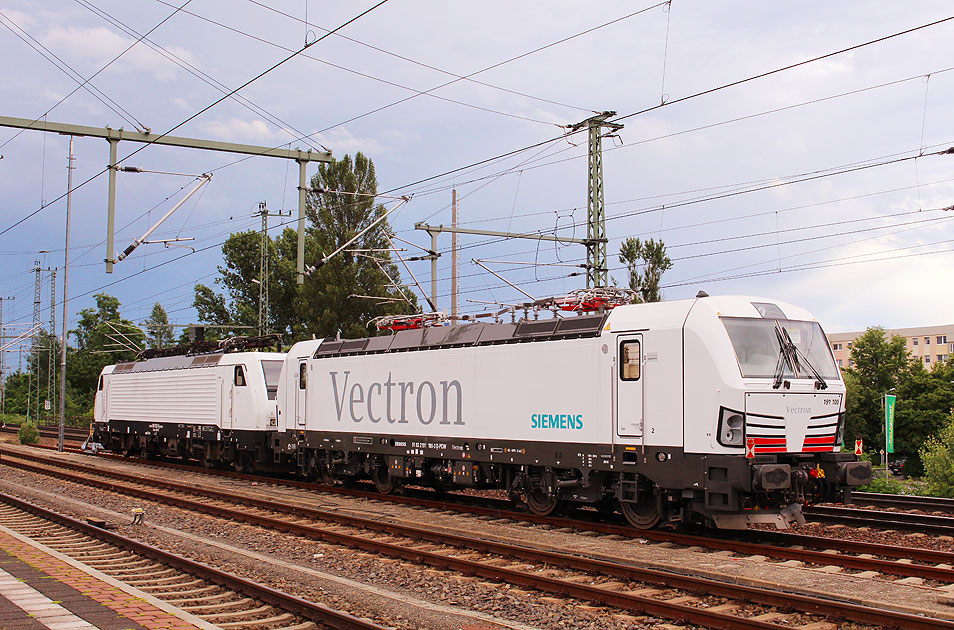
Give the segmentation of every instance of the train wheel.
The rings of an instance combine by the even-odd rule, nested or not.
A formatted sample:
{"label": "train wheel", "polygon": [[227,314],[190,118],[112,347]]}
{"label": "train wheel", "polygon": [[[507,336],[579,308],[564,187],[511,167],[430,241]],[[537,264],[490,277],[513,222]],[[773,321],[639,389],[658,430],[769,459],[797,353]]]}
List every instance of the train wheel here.
{"label": "train wheel", "polygon": [[557,496],[547,494],[543,489],[533,488],[526,493],[525,499],[528,509],[533,513],[540,516],[548,516],[554,513],[560,506],[560,502]]}
{"label": "train wheel", "polygon": [[631,526],[638,529],[650,529],[656,526],[660,520],[660,514],[657,506],[655,494],[648,493],[643,494],[643,500],[638,503],[626,502],[619,502],[620,510],[623,515]]}
{"label": "train wheel", "polygon": [[387,466],[379,465],[373,468],[371,475],[372,480],[377,490],[383,494],[391,494],[401,486],[398,481],[390,477]]}

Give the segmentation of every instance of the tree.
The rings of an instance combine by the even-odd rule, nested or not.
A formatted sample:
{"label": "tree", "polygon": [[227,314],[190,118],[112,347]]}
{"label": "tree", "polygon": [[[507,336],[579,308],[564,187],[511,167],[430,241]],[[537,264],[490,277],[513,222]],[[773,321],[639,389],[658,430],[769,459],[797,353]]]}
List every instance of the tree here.
{"label": "tree", "polygon": [[[374,204],[378,185],[372,161],[359,152],[353,159],[349,156],[321,165],[311,181],[311,190],[307,198],[306,265],[317,268],[306,277],[303,285],[297,285],[297,233],[288,227],[277,237],[267,239],[269,270],[269,331],[283,333],[286,343],[316,335],[322,337],[340,334],[351,337],[375,334],[365,326],[372,317],[385,314],[416,312],[417,304],[412,292],[406,291],[411,303],[406,302],[392,282],[400,283],[400,272],[386,249],[392,248],[387,233],[390,228],[386,219],[353,243],[353,249],[379,250],[362,255],[346,250],[320,266],[320,259],[333,252],[385,213],[384,206]],[[196,285],[194,305],[202,322],[223,326],[257,326],[258,312],[261,232],[249,231],[231,235],[223,247],[223,262],[215,283],[225,289],[223,294],[205,285]],[[380,301],[355,298],[353,294],[388,298]],[[221,334],[248,334],[248,329],[236,329]]]}
{"label": "tree", "polygon": [[954,411],[948,417],[939,434],[928,439],[924,446],[920,450],[919,454],[924,467],[928,493],[933,496],[954,497]]}
{"label": "tree", "polygon": [[[198,312],[200,321],[218,326],[235,326],[234,330],[226,328],[207,331],[206,339],[220,336],[256,334],[249,327],[258,327],[259,294],[262,286],[258,283],[261,263],[261,232],[249,231],[231,234],[223,246],[223,265],[218,267],[219,276],[214,282],[226,289],[223,295],[205,285],[199,284],[195,286],[194,306]],[[304,335],[299,302],[300,289],[297,283],[297,232],[287,227],[277,238],[266,240],[269,272],[269,320],[266,332],[279,333],[290,340]]]}
{"label": "tree", "polygon": [[[347,337],[358,337],[375,333],[367,329],[367,322],[379,315],[415,312],[418,304],[412,292],[404,291],[412,303],[404,302],[400,288],[391,285],[400,282],[400,273],[388,250],[371,252],[372,258],[345,250],[314,271],[307,279],[303,288],[302,315],[306,332],[320,337],[341,334]],[[314,191],[308,195],[309,239],[306,262],[314,267],[322,257],[335,251],[385,213],[384,206],[375,204],[377,183],[373,162],[360,152],[353,159],[348,155],[331,163],[322,164],[310,183]],[[388,234],[390,227],[386,219],[354,242],[350,249],[386,250],[392,247]],[[397,302],[356,298],[355,294],[401,300]]]}
{"label": "tree", "polygon": [[627,266],[629,277],[629,286],[636,294],[635,299],[636,303],[661,301],[660,283],[663,273],[672,267],[672,262],[666,253],[666,246],[661,240],[657,242],[651,238],[645,241],[632,237],[625,240],[621,246],[619,256],[620,262]]}
{"label": "tree", "polygon": [[895,414],[896,451],[908,458],[904,468],[905,474],[911,476],[920,475],[923,471],[919,455],[920,451],[930,436],[940,434],[947,422],[949,414],[954,406],[954,366],[950,363],[935,363],[929,372],[920,360],[911,360],[902,374],[896,390],[897,400]]}
{"label": "tree", "polygon": [[28,399],[28,393],[29,377],[26,372],[19,370],[7,375],[5,380],[4,403],[4,410],[6,414],[26,415]]}
{"label": "tree", "polygon": [[95,294],[96,308],[88,308],[80,311],[76,330],[70,331],[77,343],[76,349],[68,359],[67,382],[69,390],[75,392],[74,403],[86,410],[91,410],[99,375],[103,367],[110,364],[135,360],[139,349],[144,348],[145,334],[130,321],[122,318],[119,312],[120,303],[118,299],[105,293]]}
{"label": "tree", "polygon": [[[211,288],[202,284],[197,284],[194,288],[195,295],[193,305],[196,309],[200,322],[217,326],[233,325],[231,314],[223,296],[217,293]],[[224,328],[213,331],[206,333],[206,339],[218,339],[218,332],[224,332]],[[179,343],[189,343],[189,332],[186,328],[179,339]]]}
{"label": "tree", "polygon": [[155,302],[150,318],[145,321],[147,334],[146,338],[149,348],[160,348],[171,345],[174,340],[173,328],[169,323],[168,316],[165,310],[159,302]]}
{"label": "tree", "polygon": [[909,361],[905,338],[896,336],[889,339],[883,327],[870,327],[854,341],[851,350],[851,367],[842,371],[848,390],[846,407],[845,437],[848,444],[861,437],[867,444],[884,444],[884,420],[882,402],[884,394],[898,386],[902,373]]}

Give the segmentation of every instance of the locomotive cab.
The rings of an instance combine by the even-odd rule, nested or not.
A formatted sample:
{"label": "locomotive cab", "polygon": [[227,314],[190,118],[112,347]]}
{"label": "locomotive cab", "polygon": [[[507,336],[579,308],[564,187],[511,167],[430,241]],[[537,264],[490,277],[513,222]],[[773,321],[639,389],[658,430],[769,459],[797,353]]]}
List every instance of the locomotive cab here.
{"label": "locomotive cab", "polygon": [[693,493],[695,508],[718,527],[738,528],[754,522],[768,522],[784,528],[800,519],[801,504],[835,500],[849,502],[851,488],[870,482],[871,465],[842,450],[846,389],[821,326],[809,313],[793,305],[756,299],[706,298],[698,301],[686,322],[686,382],[709,396],[685,396],[685,453],[709,453],[703,472],[703,487]]}

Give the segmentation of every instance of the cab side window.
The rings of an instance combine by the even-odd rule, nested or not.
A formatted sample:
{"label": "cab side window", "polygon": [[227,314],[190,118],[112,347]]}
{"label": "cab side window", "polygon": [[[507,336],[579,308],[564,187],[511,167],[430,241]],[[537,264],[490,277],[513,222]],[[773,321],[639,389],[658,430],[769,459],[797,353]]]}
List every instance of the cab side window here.
{"label": "cab side window", "polygon": [[640,341],[636,340],[630,340],[628,341],[623,341],[620,346],[620,379],[628,381],[634,381],[640,379],[640,362],[641,356]]}
{"label": "cab side window", "polygon": [[98,383],[98,390],[101,391],[103,390],[104,382],[104,376],[100,375]]}
{"label": "cab side window", "polygon": [[307,363],[300,363],[299,368],[299,389],[306,390],[306,375]]}
{"label": "cab side window", "polygon": [[246,386],[246,381],[243,366],[237,364],[234,371],[234,384],[237,386]]}

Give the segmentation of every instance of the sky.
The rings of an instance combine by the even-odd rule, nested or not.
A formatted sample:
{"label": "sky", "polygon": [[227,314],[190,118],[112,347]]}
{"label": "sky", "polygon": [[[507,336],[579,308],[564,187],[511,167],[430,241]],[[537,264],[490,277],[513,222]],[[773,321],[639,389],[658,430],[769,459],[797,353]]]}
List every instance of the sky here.
{"label": "sky", "polygon": [[[628,282],[617,252],[626,237],[662,239],[674,264],[662,279],[664,300],[691,298],[697,293],[754,295],[794,303],[811,310],[828,332],[941,324],[954,322],[954,209],[954,155],[939,154],[954,145],[954,11],[949,3],[673,0],[667,3],[600,2],[581,11],[578,3],[559,1],[440,3],[401,0],[337,3],[308,0],[144,0],[133,3],[108,0],[0,0],[0,115],[112,128],[149,127],[153,132],[277,147],[329,149],[336,158],[361,151],[375,162],[380,191],[411,198],[389,218],[399,237],[425,247],[430,239],[414,223],[450,224],[451,189],[458,190],[461,226],[582,238],[586,235],[587,145],[584,135],[568,135],[566,126],[608,110],[624,128],[602,142],[610,277],[621,286]],[[105,273],[107,143],[103,139],[75,138],[74,187],[72,206],[69,323],[103,291],[119,298],[123,316],[140,323],[158,300],[176,325],[194,322],[193,285],[213,283],[228,234],[260,227],[259,202],[274,211],[297,208],[297,165],[284,160],[148,145],[123,164],[166,173],[118,174],[116,251],[121,251],[183,197],[202,172],[214,177],[151,236],[157,239],[194,238],[183,246],[144,245]],[[20,330],[33,319],[34,266],[57,267],[57,303],[62,299],[68,137],[0,127],[0,295],[7,332]],[[486,302],[519,303],[526,297],[477,266],[471,259],[521,262],[486,264],[536,298],[559,295],[586,285],[570,266],[586,259],[581,245],[462,235],[460,296],[462,313],[485,312]],[[439,236],[438,308],[450,310],[450,236]],[[430,263],[415,262],[410,269],[429,291]],[[49,322],[49,273],[44,272],[41,320]],[[198,112],[290,56],[288,60],[198,116]],[[143,146],[123,141],[120,158]],[[890,37],[944,19],[949,21]]]}

